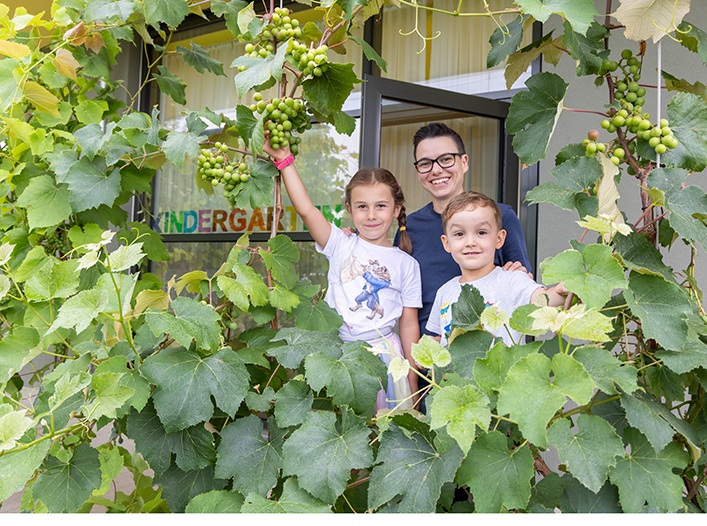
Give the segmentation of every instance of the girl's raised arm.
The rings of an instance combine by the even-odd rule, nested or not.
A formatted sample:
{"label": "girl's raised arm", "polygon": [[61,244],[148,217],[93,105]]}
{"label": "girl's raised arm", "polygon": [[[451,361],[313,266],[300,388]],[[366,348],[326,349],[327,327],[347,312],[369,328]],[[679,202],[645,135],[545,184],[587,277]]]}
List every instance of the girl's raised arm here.
{"label": "girl's raised arm", "polygon": [[[331,232],[331,225],[319,209],[315,207],[300,176],[294,165],[290,163],[280,170],[286,189],[296,211],[301,218],[317,244],[324,248],[328,242]],[[292,155],[288,146],[274,151],[270,146],[267,137],[263,150],[272,157],[277,166]]]}

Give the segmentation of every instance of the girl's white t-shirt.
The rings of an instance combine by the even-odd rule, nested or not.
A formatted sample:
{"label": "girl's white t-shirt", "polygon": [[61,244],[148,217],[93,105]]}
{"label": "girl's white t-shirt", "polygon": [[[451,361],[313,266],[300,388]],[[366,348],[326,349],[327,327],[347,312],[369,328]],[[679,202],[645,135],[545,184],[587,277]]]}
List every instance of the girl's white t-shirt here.
{"label": "girl's white t-shirt", "polygon": [[339,332],[343,341],[368,340],[391,334],[395,325],[402,314],[403,307],[418,308],[422,307],[419,262],[397,247],[385,247],[372,244],[355,235],[347,236],[333,224],[328,242],[323,249],[317,244],[317,251],[324,254],[329,260],[328,283],[325,299],[329,305],[337,310],[345,321]]}

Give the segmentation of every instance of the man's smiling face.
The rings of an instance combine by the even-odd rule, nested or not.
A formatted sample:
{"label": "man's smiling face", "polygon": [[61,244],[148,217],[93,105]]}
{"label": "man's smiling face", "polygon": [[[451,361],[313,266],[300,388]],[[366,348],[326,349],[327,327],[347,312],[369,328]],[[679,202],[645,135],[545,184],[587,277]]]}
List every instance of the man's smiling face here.
{"label": "man's smiling face", "polygon": [[[428,173],[422,174],[418,172],[418,178],[425,189],[431,196],[434,203],[443,206],[452,198],[461,193],[463,189],[464,175],[468,169],[468,156],[464,154],[455,156],[455,162],[453,166],[446,168],[441,168],[437,162],[433,163],[432,168]],[[460,154],[459,149],[455,141],[451,137],[443,136],[423,140],[418,144],[415,154],[417,162],[423,159],[434,160],[445,154]],[[435,206],[436,211],[439,206]]]}

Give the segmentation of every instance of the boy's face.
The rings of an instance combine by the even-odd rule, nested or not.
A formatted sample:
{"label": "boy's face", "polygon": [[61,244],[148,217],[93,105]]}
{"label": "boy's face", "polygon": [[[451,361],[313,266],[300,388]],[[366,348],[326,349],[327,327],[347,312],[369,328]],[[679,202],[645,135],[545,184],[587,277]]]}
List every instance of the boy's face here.
{"label": "boy's face", "polygon": [[462,270],[462,277],[464,281],[479,279],[493,270],[495,250],[503,245],[506,235],[506,230],[499,229],[494,212],[491,207],[477,206],[459,211],[449,218],[442,241],[446,251],[450,253]]}

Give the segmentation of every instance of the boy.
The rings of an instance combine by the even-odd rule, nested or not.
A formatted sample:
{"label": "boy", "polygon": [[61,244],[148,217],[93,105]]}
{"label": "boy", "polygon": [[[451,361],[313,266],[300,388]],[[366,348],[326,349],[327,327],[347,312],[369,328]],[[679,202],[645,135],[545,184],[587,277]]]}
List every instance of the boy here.
{"label": "boy", "polygon": [[[495,305],[510,315],[517,307],[533,302],[556,306],[563,304],[566,291],[561,284],[548,288],[538,284],[524,272],[506,271],[494,264],[494,252],[504,244],[506,233],[502,228],[502,217],[500,209],[494,200],[478,192],[465,192],[455,197],[449,202],[442,215],[444,233],[441,238],[445,250],[450,253],[461,269],[461,276],[451,279],[438,290],[427,324],[426,330],[440,336],[442,345],[446,345],[446,335],[451,328],[452,318],[451,305],[458,300],[463,285],[472,285],[477,288],[483,297],[487,306]],[[503,327],[496,336],[501,337],[507,346],[522,343],[520,333],[511,330],[511,334]]]}

